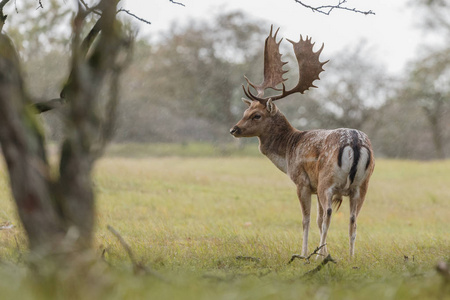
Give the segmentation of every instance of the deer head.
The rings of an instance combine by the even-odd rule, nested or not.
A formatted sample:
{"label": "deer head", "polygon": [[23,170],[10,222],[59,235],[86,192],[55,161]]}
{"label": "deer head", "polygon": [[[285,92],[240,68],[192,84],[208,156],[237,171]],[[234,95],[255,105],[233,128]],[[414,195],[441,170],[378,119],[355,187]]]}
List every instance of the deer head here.
{"label": "deer head", "polygon": [[254,101],[243,98],[242,100],[250,107],[245,111],[243,117],[230,131],[231,134],[236,137],[248,137],[259,136],[273,127],[274,123],[273,117],[275,116],[278,111],[278,109],[273,103],[271,99],[268,99],[265,103],[258,101]]}
{"label": "deer head", "polygon": [[[273,36],[273,25],[269,34],[265,41],[264,60],[264,79],[262,83],[258,85],[253,84],[248,78],[244,76],[247,82],[247,88],[243,87],[244,93],[251,100],[245,99],[242,100],[250,107],[244,112],[243,118],[229,131],[233,136],[238,137],[260,136],[261,133],[266,132],[274,121],[273,118],[277,114],[278,110],[273,101],[281,99],[295,93],[303,93],[310,88],[314,87],[313,82],[319,79],[319,74],[323,71],[323,65],[329,61],[321,62],[318,60],[324,45],[316,52],[313,51],[314,43],[311,43],[311,38],[303,40],[302,35],[299,42],[288,41],[292,43],[299,68],[299,79],[295,87],[286,91],[283,75],[287,72],[282,68],[287,62],[282,62],[279,49],[282,39],[277,43],[276,38],[279,28]],[[264,98],[264,91],[269,88],[282,92],[281,94]],[[257,96],[251,92],[250,87],[256,90]],[[276,88],[281,84],[282,88]]]}

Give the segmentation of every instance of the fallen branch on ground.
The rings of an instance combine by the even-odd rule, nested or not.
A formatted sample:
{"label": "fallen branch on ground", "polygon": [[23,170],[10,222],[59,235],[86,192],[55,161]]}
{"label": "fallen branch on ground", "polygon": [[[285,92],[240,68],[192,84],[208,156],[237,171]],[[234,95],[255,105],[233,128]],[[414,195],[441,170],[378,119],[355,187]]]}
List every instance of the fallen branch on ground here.
{"label": "fallen branch on ground", "polygon": [[137,262],[135,258],[134,254],[131,248],[128,244],[123,238],[112,226],[108,225],[107,224],[107,229],[118,239],[120,243],[126,251],[132,263],[135,274],[149,274],[163,281],[167,282],[168,281],[159,274],[153,270],[146,266],[141,262]]}
{"label": "fallen branch on ground", "polygon": [[320,271],[328,262],[338,263],[331,257],[330,253],[317,267],[309,271],[302,275],[302,277],[313,275]]}
{"label": "fallen branch on ground", "polygon": [[300,259],[304,259],[306,260],[305,264],[310,263],[310,260],[308,259],[312,258],[310,257],[316,254],[319,255],[323,255],[317,252],[322,248],[326,246],[326,244],[323,244],[315,249],[311,254],[306,257],[301,255],[296,254],[292,255],[292,256],[288,264],[292,263],[296,258]]}

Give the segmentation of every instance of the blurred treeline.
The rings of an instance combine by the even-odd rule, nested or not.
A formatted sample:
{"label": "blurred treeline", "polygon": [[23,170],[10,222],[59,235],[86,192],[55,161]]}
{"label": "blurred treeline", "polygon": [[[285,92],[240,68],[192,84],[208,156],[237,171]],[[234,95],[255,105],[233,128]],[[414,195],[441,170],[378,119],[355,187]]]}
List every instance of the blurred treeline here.
{"label": "blurred treeline", "polygon": [[[240,118],[246,106],[241,101],[244,74],[256,82],[262,80],[263,58],[263,42],[271,25],[267,22],[252,18],[240,12],[226,12],[209,21],[193,20],[187,24],[180,25],[174,24],[161,35],[138,39],[134,51],[134,57],[123,79],[123,90],[115,142],[172,143],[209,142],[219,144],[229,144],[234,142],[228,131]],[[450,156],[450,48],[450,18],[450,6],[441,1],[415,0],[414,4],[423,9],[423,30],[438,31],[447,43],[437,47],[424,46],[421,56],[409,63],[400,77],[388,74],[382,64],[373,59],[374,53],[363,42],[357,47],[344,46],[339,53],[322,53],[322,60],[329,59],[317,89],[279,101],[277,104],[294,126],[300,129],[349,127],[363,130],[368,134],[378,157],[425,159],[444,158]],[[36,13],[35,0],[21,2],[18,12],[8,18],[7,26],[25,62],[24,68],[33,98],[43,100],[57,98],[68,72],[67,61],[69,30],[60,26],[70,13],[63,2],[52,0]],[[58,123],[58,110],[43,114],[49,139],[57,139],[63,134]],[[297,78],[296,64],[291,62],[286,85],[291,86]],[[284,42],[283,59],[292,61],[291,46]],[[441,9],[434,9],[437,2]]]}

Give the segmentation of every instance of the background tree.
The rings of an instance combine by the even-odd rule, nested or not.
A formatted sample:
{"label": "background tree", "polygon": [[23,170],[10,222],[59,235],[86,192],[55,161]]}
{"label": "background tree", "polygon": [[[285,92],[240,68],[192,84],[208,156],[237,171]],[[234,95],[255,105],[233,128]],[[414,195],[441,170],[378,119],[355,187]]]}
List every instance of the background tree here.
{"label": "background tree", "polygon": [[[197,140],[216,141],[228,138],[228,130],[242,112],[235,107],[241,104],[241,86],[244,74],[255,69],[252,65],[262,65],[262,51],[258,46],[264,40],[268,25],[251,19],[238,11],[219,15],[213,22],[199,22],[193,21],[182,27],[174,24],[170,30],[163,33],[158,41],[152,45],[145,41],[137,42],[135,59],[126,76],[126,81],[130,83],[125,89],[127,101],[120,110],[122,127],[119,131],[118,140],[129,139],[131,133],[137,141],[148,140],[170,142],[185,142],[193,139]],[[137,125],[132,129],[132,123]]]}
{"label": "background tree", "polygon": [[69,42],[71,33],[69,27],[60,25],[69,23],[72,17],[73,11],[71,6],[57,0],[50,0],[43,2],[41,6],[37,0],[24,0],[8,5],[9,14],[4,28],[10,37],[14,42],[17,50],[20,54],[21,58],[24,63],[52,52],[58,50],[67,52],[70,48]]}
{"label": "background tree", "polygon": [[[30,248],[34,257],[48,256],[53,259],[60,255],[64,257],[90,249],[94,222],[95,205],[90,174],[94,163],[101,154],[107,141],[111,136],[118,96],[119,76],[125,63],[119,56],[121,50],[129,46],[129,41],[125,36],[121,25],[116,19],[116,1],[102,0],[95,7],[95,11],[99,13],[96,23],[83,41],[82,34],[87,16],[93,13],[93,10],[86,10],[79,4],[77,13],[73,21],[73,30],[71,42],[70,75],[62,94],[68,105],[64,116],[66,137],[60,148],[59,172],[53,172],[49,162],[42,129],[35,115],[37,106],[32,105],[32,99],[26,91],[20,65],[20,59],[12,42],[6,34],[0,33],[0,142],[9,173],[12,191],[22,223],[27,234]],[[108,89],[109,93],[101,94],[102,87]],[[1,5],[7,4],[9,0],[2,0]],[[2,12],[0,20],[7,20]]]}
{"label": "background tree", "polygon": [[341,51],[333,55],[324,67],[325,71],[321,76],[321,80],[317,83],[318,89],[313,89],[287,103],[285,108],[288,116],[296,126],[302,129],[325,128],[338,128],[343,127],[360,129],[365,131],[371,136],[376,127],[377,119],[377,111],[387,98],[387,85],[393,83],[383,70],[382,65],[374,60],[369,60],[370,52],[362,43],[358,47]]}
{"label": "background tree", "polygon": [[450,109],[450,48],[448,49],[439,51],[428,55],[422,60],[415,62],[411,71],[407,82],[401,96],[409,99],[410,102],[418,104],[427,119],[432,138],[432,142],[434,149],[436,158],[444,159],[446,155],[445,150],[445,145],[448,141],[449,135],[444,128],[449,128],[445,125]]}
{"label": "background tree", "polygon": [[[450,108],[450,50],[448,43],[450,40],[450,20],[448,16],[450,13],[450,5],[447,1],[435,0],[417,0],[413,2],[420,9],[419,13],[423,14],[421,25],[426,32],[434,34],[439,33],[434,38],[438,36],[443,43],[441,44],[434,42],[433,48],[429,48],[425,43],[423,46],[423,55],[413,62],[407,71],[407,76],[404,83],[403,88],[399,90],[398,95],[399,101],[408,102],[409,105],[414,104],[420,107],[427,122],[429,134],[423,136],[429,136],[429,144],[433,145],[434,157],[442,159],[446,157],[450,135],[444,128],[448,128],[448,119]],[[422,137],[421,140],[428,140]]]}
{"label": "background tree", "polygon": [[444,40],[449,41],[450,39],[450,21],[448,17],[450,10],[450,3],[445,0],[415,0],[411,3],[413,3],[417,9],[418,13],[422,15],[421,21],[420,25],[426,30],[430,33],[434,33]]}

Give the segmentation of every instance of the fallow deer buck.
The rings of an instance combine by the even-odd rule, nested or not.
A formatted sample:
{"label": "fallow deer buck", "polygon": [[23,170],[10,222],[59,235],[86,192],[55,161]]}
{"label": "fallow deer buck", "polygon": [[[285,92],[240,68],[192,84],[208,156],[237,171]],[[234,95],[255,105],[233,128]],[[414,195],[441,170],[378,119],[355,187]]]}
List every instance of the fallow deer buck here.
{"label": "fallow deer buck", "polygon": [[[316,52],[312,51],[314,45],[308,37],[304,40],[300,35],[300,42],[287,41],[292,42],[299,68],[299,79],[297,85],[288,91],[284,84],[283,74],[287,72],[281,69],[286,62],[282,62],[279,47],[281,41],[275,42],[278,29],[272,37],[272,27],[270,33],[265,42],[264,65],[264,81],[259,85],[252,84],[247,77],[247,88],[243,87],[245,95],[251,100],[242,99],[249,107],[244,113],[243,117],[229,132],[235,137],[259,137],[259,151],[265,155],[282,171],[287,174],[297,187],[297,194],[300,202],[303,215],[303,233],[302,256],[306,257],[308,253],[308,234],[310,225],[311,195],[316,193],[318,197],[318,209],[317,222],[320,233],[320,246],[324,245],[318,254],[327,255],[326,240],[332,213],[332,203],[336,204],[337,210],[341,204],[343,196],[349,196],[350,208],[349,238],[350,256],[354,256],[354,247],[356,236],[356,221],[364,201],[370,178],[374,168],[373,152],[367,135],[360,131],[353,129],[317,130],[301,131],[294,128],[273,102],[295,93],[302,94],[311,87],[315,87],[312,82],[319,79],[319,75],[323,70],[323,65],[327,62],[320,62],[319,57],[323,47]],[[263,98],[266,88],[282,91],[279,95]],[[257,96],[251,92],[249,85],[256,90]],[[282,83],[281,89],[276,87]]]}

